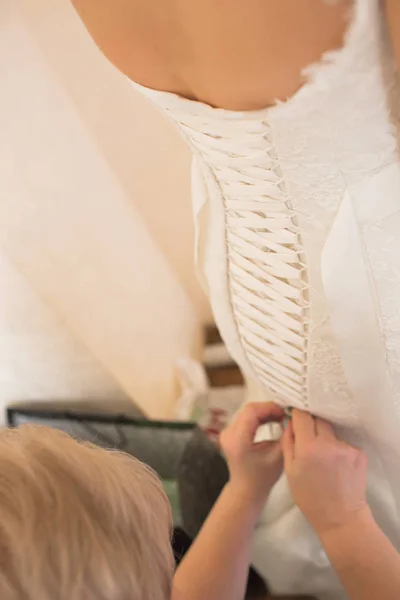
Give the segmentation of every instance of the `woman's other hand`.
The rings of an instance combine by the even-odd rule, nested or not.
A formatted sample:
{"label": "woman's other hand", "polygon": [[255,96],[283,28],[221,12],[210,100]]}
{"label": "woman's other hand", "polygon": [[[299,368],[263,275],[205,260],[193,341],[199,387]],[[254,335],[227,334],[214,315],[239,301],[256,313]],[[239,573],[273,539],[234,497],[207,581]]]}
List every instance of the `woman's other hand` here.
{"label": "woman's other hand", "polygon": [[285,471],[296,503],[318,535],[322,537],[325,533],[335,528],[344,526],[365,514],[370,514],[366,499],[367,473],[367,459],[363,452],[337,439],[332,426],[323,420],[316,418],[305,412],[294,409],[292,415],[292,419],[284,433],[282,443],[284,454]]}

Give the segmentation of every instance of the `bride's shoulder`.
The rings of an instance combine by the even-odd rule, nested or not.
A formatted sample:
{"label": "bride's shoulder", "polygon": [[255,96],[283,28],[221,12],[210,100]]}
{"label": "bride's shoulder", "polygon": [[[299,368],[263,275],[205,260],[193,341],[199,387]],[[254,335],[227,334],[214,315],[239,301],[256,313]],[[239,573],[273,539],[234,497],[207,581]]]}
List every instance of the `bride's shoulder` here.
{"label": "bride's shoulder", "polygon": [[72,0],[73,5],[96,44],[112,63],[130,78],[148,87],[173,92],[217,106],[235,109],[249,109],[263,107],[277,100],[289,98],[302,84],[301,73],[305,67],[318,61],[325,52],[341,46],[348,26],[350,10],[354,0],[218,0],[128,0]]}
{"label": "bride's shoulder", "polygon": [[389,30],[397,63],[400,71],[400,4],[399,0],[384,0],[384,6]]}

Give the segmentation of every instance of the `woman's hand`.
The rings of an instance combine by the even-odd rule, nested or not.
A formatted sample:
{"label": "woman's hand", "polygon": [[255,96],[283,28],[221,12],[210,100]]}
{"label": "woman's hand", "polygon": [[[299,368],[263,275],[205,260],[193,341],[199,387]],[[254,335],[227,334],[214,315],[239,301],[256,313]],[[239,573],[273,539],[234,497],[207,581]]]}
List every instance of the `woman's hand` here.
{"label": "woman's hand", "polygon": [[221,434],[221,446],[226,456],[230,472],[230,480],[223,490],[206,522],[177,571],[174,581],[173,599],[183,598],[190,600],[242,600],[245,594],[253,545],[254,528],[270,490],[282,472],[283,461],[280,443],[268,443],[254,444],[254,438],[259,426],[268,422],[280,422],[284,417],[284,412],[275,404],[248,404],[238,414],[231,425]]}
{"label": "woman's hand", "polygon": [[366,502],[367,460],[363,452],[337,439],[331,426],[321,419],[315,419],[308,414],[295,409],[292,414],[292,421],[284,433],[283,444],[285,469],[295,501],[318,535],[331,563],[345,587],[348,598],[352,600],[376,600],[381,597],[387,600],[397,600],[400,596],[400,556],[375,522]]}
{"label": "woman's hand", "polygon": [[233,422],[221,435],[220,441],[222,449],[227,460],[230,474],[230,486],[261,510],[267,499],[272,488],[282,474],[283,468],[283,456],[280,442],[269,442],[253,443],[258,428],[265,423],[274,422],[282,422],[285,416],[284,411],[278,406],[272,403],[252,403],[246,405],[236,416]]}
{"label": "woman's hand", "polygon": [[314,418],[307,413],[293,409],[292,419],[284,433],[282,442],[284,454],[285,470],[295,501],[316,532],[321,538],[331,530],[352,523],[357,519],[370,514],[366,500],[367,460],[363,452],[337,439],[331,426],[323,420]]}

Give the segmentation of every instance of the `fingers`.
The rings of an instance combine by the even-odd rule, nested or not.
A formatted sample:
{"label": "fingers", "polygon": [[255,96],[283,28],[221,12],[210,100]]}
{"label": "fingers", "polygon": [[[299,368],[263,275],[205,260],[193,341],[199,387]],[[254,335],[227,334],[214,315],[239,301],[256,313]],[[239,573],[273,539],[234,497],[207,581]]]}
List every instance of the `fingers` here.
{"label": "fingers", "polygon": [[277,405],[272,403],[251,403],[244,406],[244,407],[237,415],[232,425],[232,431],[243,441],[247,443],[252,444],[258,428],[262,425],[269,422],[280,422],[285,416],[283,409]]}
{"label": "fingers", "polygon": [[270,466],[279,466],[282,473],[283,467],[284,462],[282,448],[280,441],[276,442],[270,442],[270,444],[264,451],[267,458],[268,464]]}
{"label": "fingers", "polygon": [[316,435],[323,438],[328,440],[332,440],[336,439],[336,437],[332,426],[326,421],[322,419],[315,419],[315,423]]}
{"label": "fingers", "polygon": [[321,438],[327,440],[337,440],[333,427],[328,422],[323,419],[313,417],[313,416],[306,412],[295,409],[292,412],[293,431],[295,440],[295,444],[299,449],[303,446],[316,438]]}
{"label": "fingers", "polygon": [[[282,447],[285,457],[285,463],[293,459],[296,447],[300,450],[311,441],[320,438],[328,440],[335,440],[336,438],[333,428],[327,421],[315,418],[309,413],[297,409],[293,409],[292,414],[292,418],[284,433],[282,440]],[[230,428],[237,441],[245,445],[252,445],[257,431],[260,426],[269,422],[279,422],[283,420],[285,416],[284,409],[273,403],[249,403],[238,413]]]}
{"label": "fingers", "polygon": [[254,451],[260,453],[260,454],[264,453],[268,453],[269,457],[277,459],[282,457],[282,444],[278,441],[265,441],[257,443],[253,447]]}
{"label": "fingers", "polygon": [[281,420],[285,417],[285,413],[283,408],[272,402],[267,403],[263,403],[250,403],[245,406],[243,410],[249,409],[254,415],[255,413],[260,425],[270,422],[277,422]]}
{"label": "fingers", "polygon": [[308,413],[295,408],[292,412],[292,424],[296,447],[300,448],[315,438],[316,434],[315,422],[313,417]]}
{"label": "fingers", "polygon": [[253,445],[250,451],[253,457],[257,456],[264,464],[266,469],[273,469],[278,480],[281,473],[283,472],[284,464],[282,445],[280,441],[276,441],[274,442],[261,442]]}
{"label": "fingers", "polygon": [[285,468],[286,469],[290,468],[291,464],[294,459],[294,455],[295,447],[294,440],[293,425],[291,420],[290,420],[285,430],[281,439],[281,444],[283,453]]}

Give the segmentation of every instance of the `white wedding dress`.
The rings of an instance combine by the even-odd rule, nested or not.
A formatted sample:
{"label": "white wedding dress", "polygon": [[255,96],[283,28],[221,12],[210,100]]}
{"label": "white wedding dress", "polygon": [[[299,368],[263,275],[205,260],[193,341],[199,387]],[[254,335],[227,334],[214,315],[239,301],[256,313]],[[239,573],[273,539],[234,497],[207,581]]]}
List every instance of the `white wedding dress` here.
{"label": "white wedding dress", "polygon": [[[335,423],[339,436],[365,449],[369,458],[369,502],[379,524],[400,551],[400,167],[398,142],[400,105],[395,66],[389,48],[379,0],[358,0],[343,49],[326,54],[321,62],[307,70],[308,82],[288,101],[258,112],[236,112],[219,109],[133,84],[165,113],[179,128],[194,152],[193,193],[197,235],[197,259],[200,275],[212,303],[214,314],[227,346],[249,380],[257,382],[265,398],[308,410]],[[324,600],[346,597],[317,539],[292,501],[284,477],[277,485],[255,535],[254,563],[277,593],[311,593]]]}

